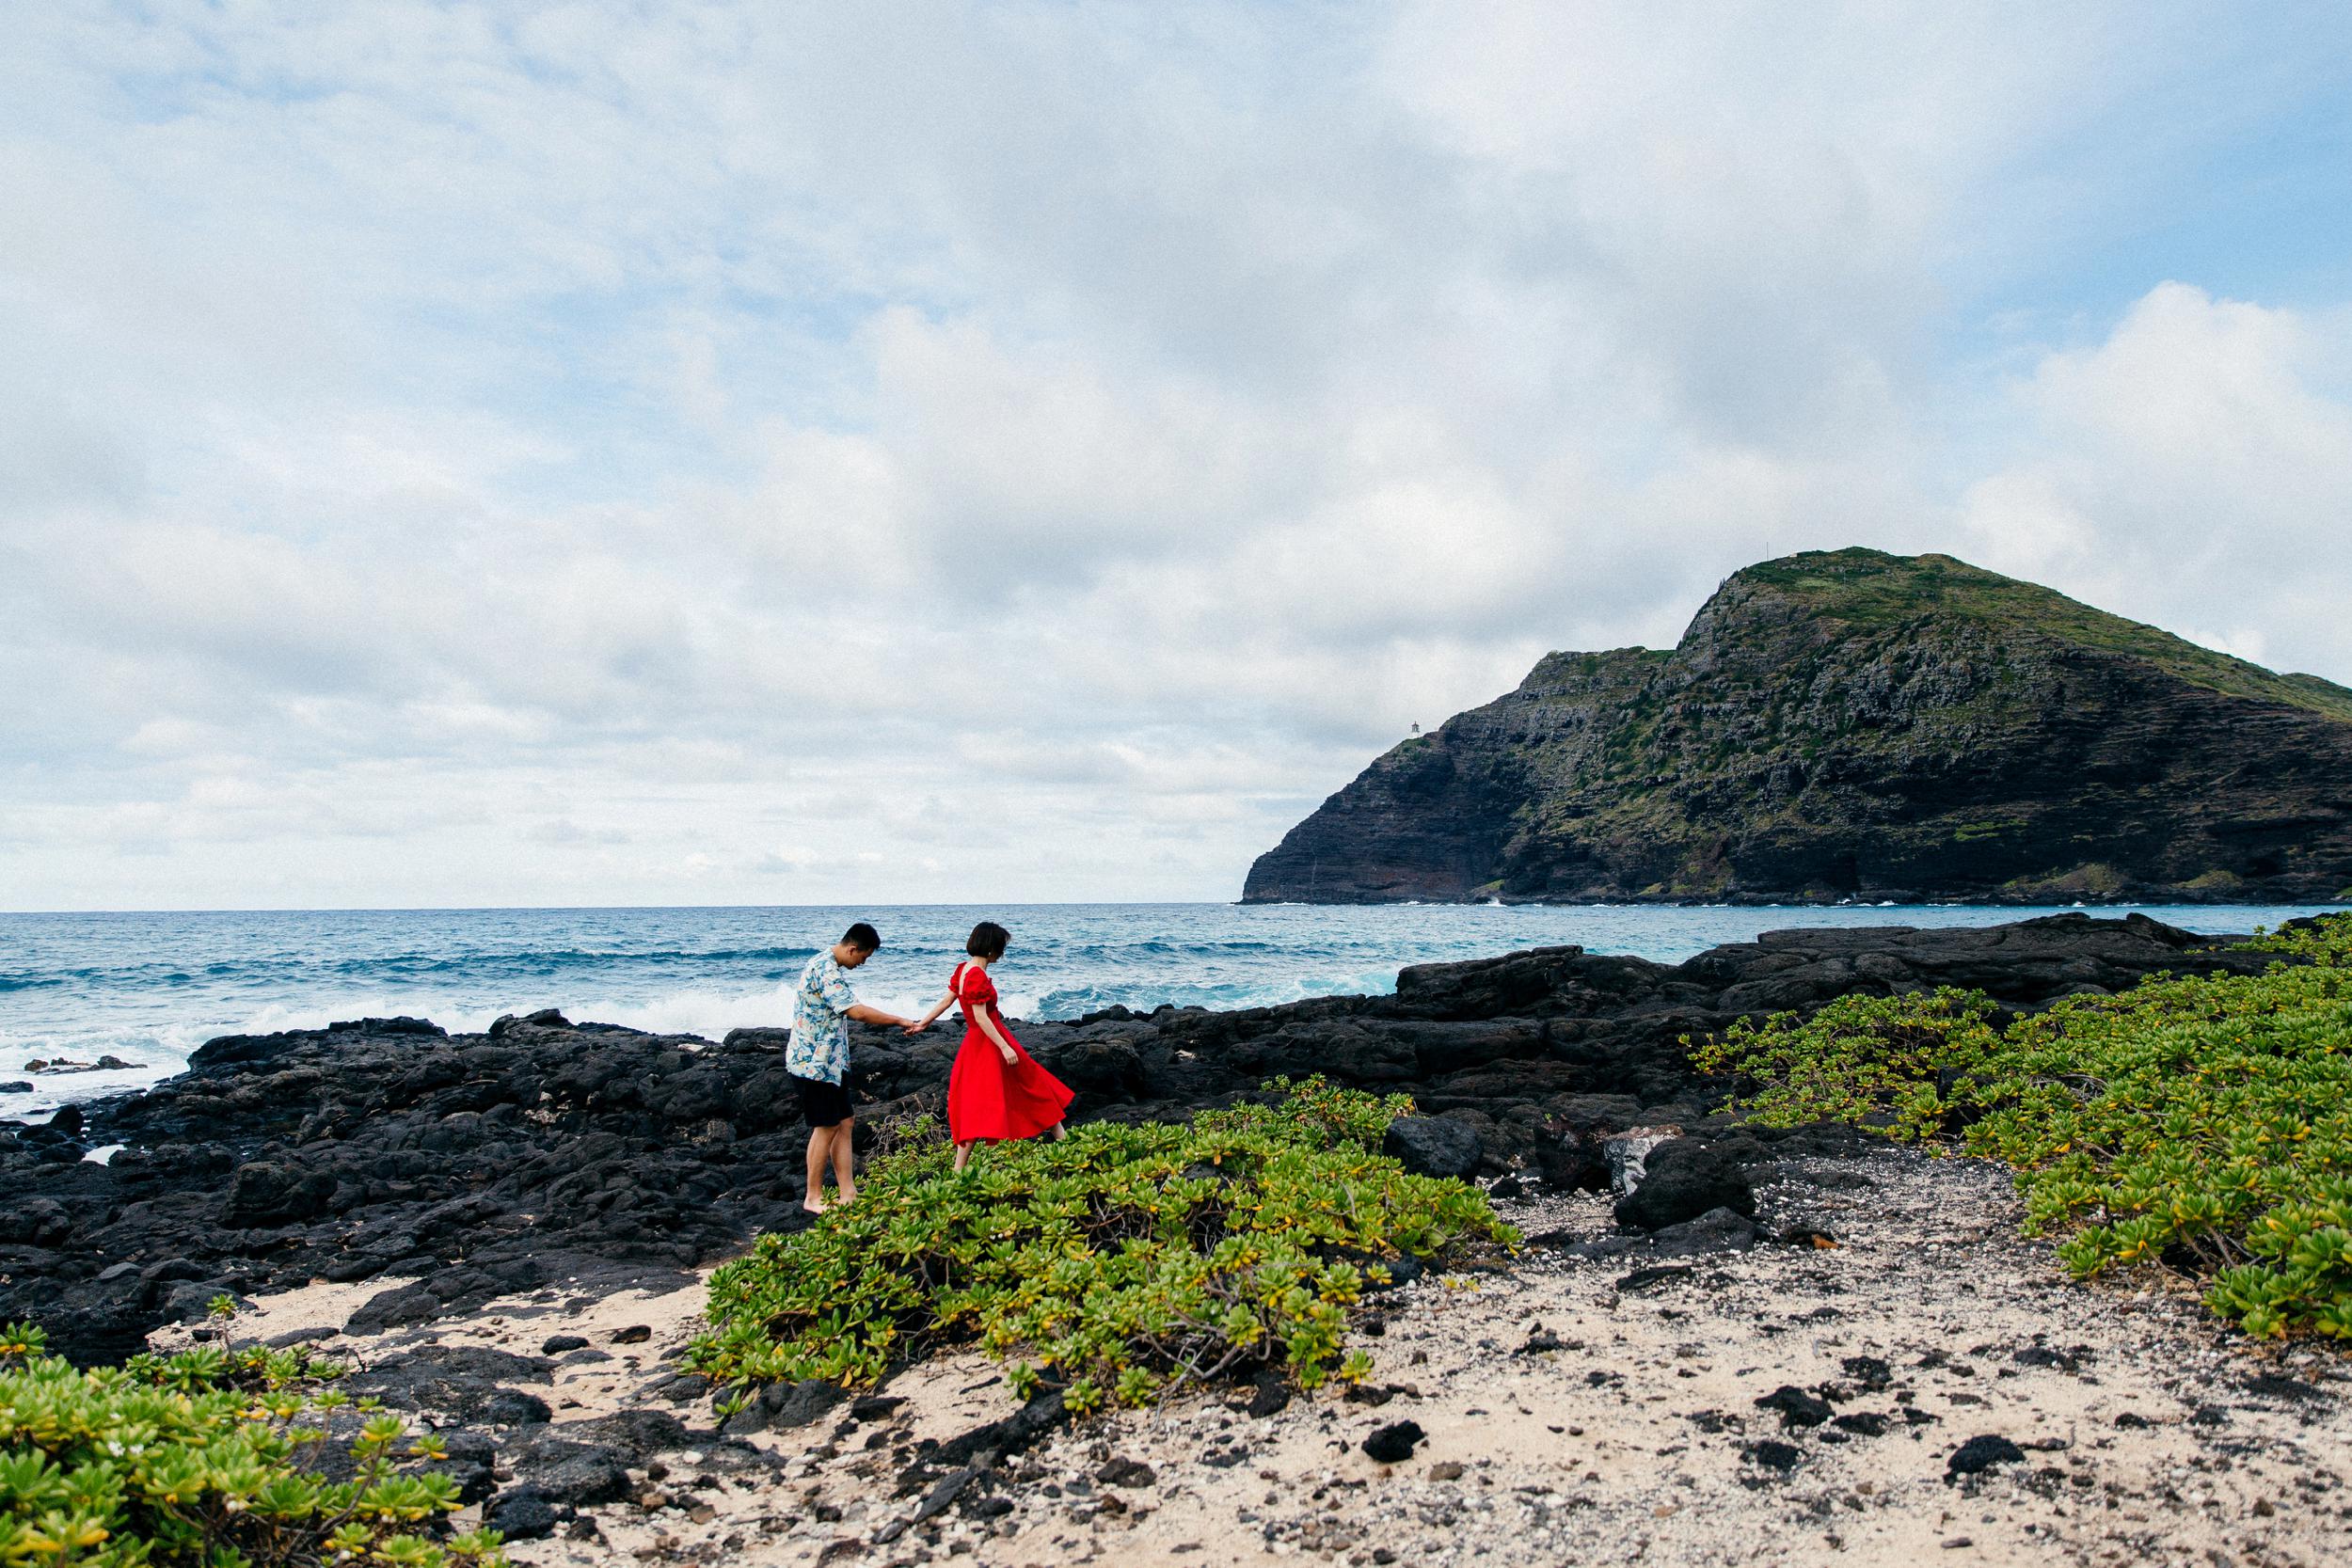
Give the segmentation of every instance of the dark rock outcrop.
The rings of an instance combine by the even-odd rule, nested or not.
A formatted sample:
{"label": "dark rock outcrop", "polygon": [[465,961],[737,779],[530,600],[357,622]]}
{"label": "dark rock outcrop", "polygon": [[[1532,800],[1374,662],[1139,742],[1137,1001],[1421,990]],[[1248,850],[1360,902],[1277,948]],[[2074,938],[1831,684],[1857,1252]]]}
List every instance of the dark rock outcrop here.
{"label": "dark rock outcrop", "polygon": [[1391,750],[1252,865],[1244,901],[1681,900],[1782,902],[1963,897],[1992,902],[2335,900],[2352,888],[2352,692],[2310,675],[2280,675],[1952,559],[1851,549],[1794,555],[1736,573],[1701,610],[1676,649],[1548,655],[1517,690]]}
{"label": "dark rock outcrop", "polygon": [[1464,1122],[1419,1116],[1397,1117],[1385,1132],[1383,1149],[1414,1174],[1443,1178],[1464,1178],[1476,1170],[1482,1154],[1476,1132]]}
{"label": "dark rock outcrop", "polygon": [[1649,1152],[1641,1184],[1615,1205],[1614,1217],[1628,1230],[1655,1231],[1687,1223],[1720,1209],[1752,1221],[1756,1213],[1756,1198],[1744,1162],[1727,1141],[1715,1143],[1687,1137],[1669,1140]]}
{"label": "dark rock outcrop", "polygon": [[[779,1031],[739,1031],[721,1045],[538,1015],[454,1037],[414,1021],[371,1021],[207,1044],[187,1073],[148,1092],[90,1103],[79,1132],[0,1124],[0,1319],[40,1322],[59,1352],[84,1361],[119,1359],[161,1322],[201,1316],[213,1296],[289,1289],[315,1279],[384,1281],[348,1325],[358,1335],[419,1324],[514,1291],[590,1290],[681,1280],[684,1267],[739,1249],[755,1231],[798,1228],[805,1133],[783,1070]],[[1048,1067],[1100,1064],[1076,1106],[1081,1119],[1171,1119],[1251,1096],[1270,1074],[1318,1072],[1353,1086],[1410,1091],[1434,1140],[1423,1163],[1597,1186],[1609,1180],[1601,1144],[1626,1128],[1678,1126],[1696,1161],[1731,1183],[1693,1189],[1673,1207],[1684,1221],[1727,1203],[1750,1168],[1810,1147],[1814,1132],[1734,1130],[1708,1114],[1723,1090],[1695,1075],[1680,1038],[1719,1030],[1742,1014],[1813,1007],[1838,995],[1958,984],[2026,1010],[2079,991],[2121,989],[2153,972],[2258,972],[2267,956],[2229,951],[2139,916],[2115,922],[2071,915],[1985,928],[1780,931],[1669,965],[1561,947],[1404,971],[1394,995],[1327,998],[1228,1013],[1181,1008],[1023,1025],[1023,1041]],[[956,1045],[948,1030],[915,1039],[857,1025],[851,1084],[864,1133],[894,1114],[937,1106]],[[1629,1221],[1670,1228],[1663,1186]],[[99,1144],[124,1145],[108,1165],[80,1158]],[[502,1401],[501,1421],[531,1419],[530,1404]],[[512,1389],[520,1374],[498,1373],[472,1390]]]}
{"label": "dark rock outcrop", "polygon": [[1360,1446],[1365,1453],[1378,1463],[1386,1465],[1401,1464],[1411,1457],[1416,1447],[1426,1440],[1426,1434],[1417,1422],[1408,1419],[1382,1426],[1363,1440]]}
{"label": "dark rock outcrop", "polygon": [[2012,1440],[1998,1434],[1981,1434],[1966,1440],[1947,1460],[1947,1481],[1953,1481],[1979,1474],[1998,1465],[2023,1463],[2026,1457],[2024,1452]]}
{"label": "dark rock outcrop", "polygon": [[485,1523],[489,1528],[499,1530],[504,1539],[514,1541],[543,1539],[552,1534],[559,1518],[554,1506],[534,1488],[525,1486],[513,1489],[494,1499],[485,1511]]}

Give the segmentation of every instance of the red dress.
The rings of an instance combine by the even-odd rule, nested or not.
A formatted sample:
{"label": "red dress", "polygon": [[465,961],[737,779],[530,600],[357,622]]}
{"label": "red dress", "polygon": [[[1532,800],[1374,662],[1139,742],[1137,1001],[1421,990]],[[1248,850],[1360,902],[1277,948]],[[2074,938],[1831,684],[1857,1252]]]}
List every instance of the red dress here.
{"label": "red dress", "polygon": [[[1060,1123],[1073,1097],[1072,1090],[1028,1055],[1006,1026],[997,1004],[997,992],[984,967],[962,963],[951,977],[950,990],[961,1005],[968,1024],[950,1075],[947,1113],[952,1141],[1027,1139]],[[977,1021],[985,1015],[1014,1051],[1014,1061],[1008,1064]]]}

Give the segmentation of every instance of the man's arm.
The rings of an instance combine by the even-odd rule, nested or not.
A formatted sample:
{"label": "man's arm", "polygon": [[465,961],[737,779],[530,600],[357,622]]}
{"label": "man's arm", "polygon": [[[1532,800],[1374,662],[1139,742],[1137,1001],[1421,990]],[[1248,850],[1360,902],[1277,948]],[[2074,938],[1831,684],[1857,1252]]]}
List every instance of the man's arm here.
{"label": "man's arm", "polygon": [[862,1004],[853,1004],[843,1010],[846,1017],[860,1022],[876,1024],[906,1027],[914,1021]]}

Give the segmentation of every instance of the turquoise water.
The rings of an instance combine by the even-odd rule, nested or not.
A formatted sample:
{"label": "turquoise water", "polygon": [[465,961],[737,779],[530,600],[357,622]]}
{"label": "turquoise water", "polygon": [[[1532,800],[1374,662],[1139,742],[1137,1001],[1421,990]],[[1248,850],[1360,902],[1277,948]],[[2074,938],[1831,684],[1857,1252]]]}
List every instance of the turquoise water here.
{"label": "turquoise water", "polygon": [[[130,1070],[36,1080],[35,1095],[0,1095],[0,1117],[148,1082],[180,1068],[192,1048],[217,1035],[310,1026],[368,1014],[424,1016],[453,1030],[479,1029],[501,1013],[560,1006],[569,1017],[711,1037],[739,1025],[789,1023],[788,989],[805,959],[855,918],[877,924],[886,946],[856,977],[865,1001],[913,1012],[939,994],[975,920],[993,917],[1012,928],[1015,942],[998,975],[1011,1014],[1064,1018],[1117,1003],[1142,1009],[1167,1003],[1231,1009],[1326,994],[1387,992],[1400,966],[1564,942],[1669,961],[1783,926],[1982,925],[2056,911],[1940,906],[1815,908],[1431,906],[1336,907],[1202,904],[862,909],[766,908],[64,914],[0,914],[0,1082],[15,1076],[28,1058],[120,1056]],[[2313,911],[2304,908],[2147,908],[2149,914],[2199,930],[2245,930]]]}

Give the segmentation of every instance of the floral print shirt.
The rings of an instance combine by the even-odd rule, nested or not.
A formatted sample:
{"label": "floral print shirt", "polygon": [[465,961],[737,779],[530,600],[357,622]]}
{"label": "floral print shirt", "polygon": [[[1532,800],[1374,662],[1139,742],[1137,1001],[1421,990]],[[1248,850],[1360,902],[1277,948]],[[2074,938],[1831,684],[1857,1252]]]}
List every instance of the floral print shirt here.
{"label": "floral print shirt", "polygon": [[803,969],[797,992],[797,1014],[786,1055],[787,1071],[793,1076],[838,1085],[844,1081],[850,1053],[844,1015],[856,1000],[841,967],[829,949],[818,953]]}

